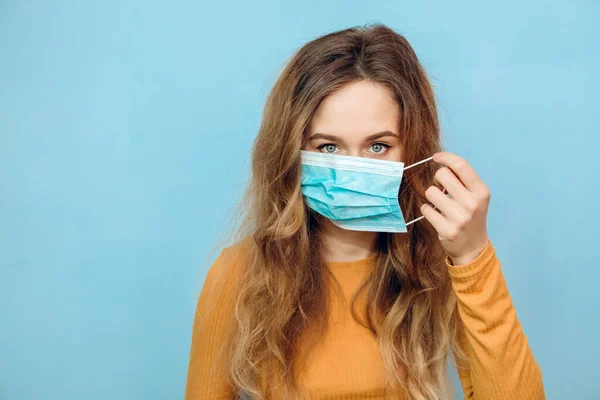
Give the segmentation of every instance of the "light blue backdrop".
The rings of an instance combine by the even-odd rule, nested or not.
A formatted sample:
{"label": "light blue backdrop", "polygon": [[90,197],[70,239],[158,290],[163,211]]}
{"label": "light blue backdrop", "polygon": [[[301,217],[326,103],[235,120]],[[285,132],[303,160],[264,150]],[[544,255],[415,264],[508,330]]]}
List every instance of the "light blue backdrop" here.
{"label": "light blue backdrop", "polygon": [[592,0],[505,2],[311,1],[198,2],[114,1],[0,1],[0,13],[0,399],[175,399],[183,396],[194,307],[216,240],[226,234],[223,223],[246,181],[250,146],[258,128],[264,99],[280,69],[295,49],[316,36],[349,26],[375,22],[386,23],[409,39],[430,75],[436,90],[446,147],[468,159],[493,191],[488,228],[500,258],[518,313],[544,375],[549,399],[600,399],[600,391],[598,230],[600,192],[598,183],[600,63],[600,2]]}

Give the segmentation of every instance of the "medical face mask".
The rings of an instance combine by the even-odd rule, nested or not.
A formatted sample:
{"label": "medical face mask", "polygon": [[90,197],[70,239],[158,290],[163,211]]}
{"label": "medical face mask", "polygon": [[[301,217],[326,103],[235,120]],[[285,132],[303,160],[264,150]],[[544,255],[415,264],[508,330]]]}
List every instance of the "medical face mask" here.
{"label": "medical face mask", "polygon": [[398,200],[398,195],[403,173],[407,169],[432,159],[432,157],[406,167],[400,162],[305,151],[301,151],[302,168],[301,189],[306,203],[313,210],[331,220],[336,225],[347,230],[382,232],[407,232],[407,226],[423,218],[422,216],[406,224]]}

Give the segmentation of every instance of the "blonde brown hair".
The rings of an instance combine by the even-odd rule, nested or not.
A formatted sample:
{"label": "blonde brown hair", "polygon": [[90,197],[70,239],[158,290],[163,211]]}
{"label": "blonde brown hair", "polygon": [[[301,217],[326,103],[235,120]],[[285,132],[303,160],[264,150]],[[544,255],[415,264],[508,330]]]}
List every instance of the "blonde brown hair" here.
{"label": "blonde brown hair", "polygon": [[[286,66],[268,96],[260,129],[253,148],[251,180],[244,205],[247,211],[240,233],[250,236],[247,258],[240,275],[235,320],[228,339],[227,363],[231,384],[243,393],[258,399],[265,398],[276,386],[285,399],[305,396],[295,380],[292,366],[299,356],[297,340],[301,337],[317,341],[327,328],[327,285],[331,277],[321,257],[320,229],[322,218],[310,210],[303,201],[300,182],[300,151],[306,143],[309,123],[321,101],[343,86],[358,80],[366,80],[383,85],[391,91],[400,106],[400,130],[405,164],[421,160],[440,150],[440,136],[434,93],[413,49],[405,38],[382,24],[343,30],[317,38],[300,48]],[[366,291],[366,319],[359,321],[376,335],[387,374],[389,393],[413,399],[441,399],[449,348],[464,362],[465,358],[458,343],[457,336],[461,326],[438,235],[428,222],[413,224],[406,234],[379,233],[376,251],[376,268],[352,299],[353,316],[359,320],[354,304],[359,292]],[[407,220],[420,216],[419,208],[426,200],[424,192],[432,183],[436,168],[432,162],[407,171],[400,189],[399,202]]]}

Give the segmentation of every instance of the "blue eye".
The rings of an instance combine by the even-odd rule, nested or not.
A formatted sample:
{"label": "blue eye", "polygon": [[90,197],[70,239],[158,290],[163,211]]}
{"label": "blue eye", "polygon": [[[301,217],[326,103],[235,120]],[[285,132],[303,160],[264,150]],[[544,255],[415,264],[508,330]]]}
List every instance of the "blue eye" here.
{"label": "blue eye", "polygon": [[371,145],[371,151],[376,154],[381,154],[383,153],[391,146],[383,143],[375,143]]}
{"label": "blue eye", "polygon": [[333,144],[325,144],[320,146],[317,148],[326,153],[332,154],[333,152],[334,154],[337,149],[337,146]]}

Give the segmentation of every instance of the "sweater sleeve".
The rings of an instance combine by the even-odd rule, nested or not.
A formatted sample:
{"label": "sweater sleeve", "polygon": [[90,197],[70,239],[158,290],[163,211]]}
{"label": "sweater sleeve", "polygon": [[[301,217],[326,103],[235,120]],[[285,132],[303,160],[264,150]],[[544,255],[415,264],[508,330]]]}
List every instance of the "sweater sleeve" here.
{"label": "sweater sleeve", "polygon": [[519,321],[502,272],[500,262],[490,241],[477,258],[468,264],[455,267],[447,256],[446,263],[452,280],[452,284],[458,300],[458,310],[464,326],[464,331],[459,338],[469,358],[469,366],[457,368],[465,394],[465,399],[507,400],[534,400],[545,399],[541,371],[535,360]]}
{"label": "sweater sleeve", "polygon": [[197,301],[193,324],[190,355],[185,392],[185,400],[231,399],[235,398],[231,387],[227,380],[226,357],[223,347],[228,329],[234,315],[235,301],[234,303],[232,271],[236,261],[230,256],[228,249],[224,249],[209,270]]}

